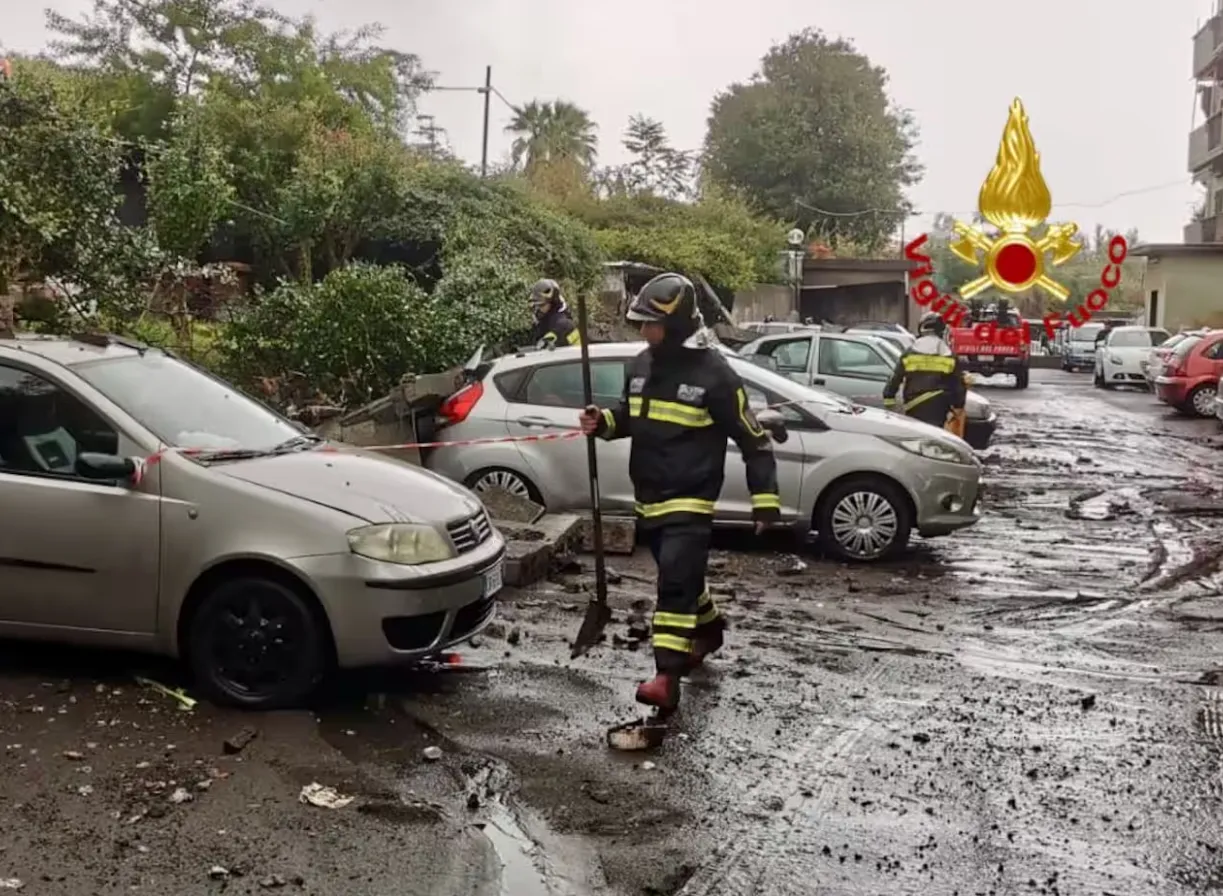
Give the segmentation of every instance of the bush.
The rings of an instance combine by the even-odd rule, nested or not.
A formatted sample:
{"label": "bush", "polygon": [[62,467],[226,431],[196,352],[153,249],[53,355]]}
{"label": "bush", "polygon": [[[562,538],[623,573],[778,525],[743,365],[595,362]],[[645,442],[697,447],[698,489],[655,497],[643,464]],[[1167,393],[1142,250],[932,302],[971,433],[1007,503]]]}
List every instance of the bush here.
{"label": "bush", "polygon": [[[438,371],[462,362],[479,344],[500,342],[508,333],[526,324],[529,273],[488,255],[474,252],[448,262],[448,273],[431,295],[424,291],[406,268],[357,262],[333,271],[317,284],[285,282],[261,298],[243,318],[230,326],[223,342],[222,371],[243,386],[282,401],[316,399],[346,406],[362,404],[388,393],[405,373]],[[290,383],[295,395],[286,394]]]}

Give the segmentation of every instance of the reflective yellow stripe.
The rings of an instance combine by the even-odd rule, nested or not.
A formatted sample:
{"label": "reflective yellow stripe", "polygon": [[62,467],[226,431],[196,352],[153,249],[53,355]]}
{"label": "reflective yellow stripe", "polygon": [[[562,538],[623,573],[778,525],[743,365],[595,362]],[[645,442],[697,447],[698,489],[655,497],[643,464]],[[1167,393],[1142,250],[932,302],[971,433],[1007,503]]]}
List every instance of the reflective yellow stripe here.
{"label": "reflective yellow stripe", "polygon": [[955,358],[951,356],[914,354],[903,356],[902,361],[904,370],[909,373],[934,373],[949,374],[953,372],[955,367]]}
{"label": "reflective yellow stripe", "polygon": [[698,616],[694,614],[679,614],[658,611],[653,614],[653,622],[655,626],[686,630],[695,628],[698,623]]}
{"label": "reflective yellow stripe", "polygon": [[629,408],[630,416],[637,417],[641,416],[643,401],[642,397],[629,397]]}
{"label": "reflective yellow stripe", "polygon": [[576,345],[580,344],[580,335],[579,330],[575,329],[568,335],[567,340],[568,344],[572,345]]}
{"label": "reflective yellow stripe", "polygon": [[690,427],[707,427],[713,424],[712,417],[707,409],[670,401],[651,399],[646,417],[650,419]]}
{"label": "reflective yellow stripe", "polygon": [[677,498],[657,503],[647,504],[636,503],[635,508],[637,513],[646,518],[652,518],[669,514],[682,512],[713,515],[715,502],[710,500],[690,498]]}
{"label": "reflective yellow stripe", "polygon": [[746,391],[741,387],[737,389],[738,414],[745,430],[755,437],[760,438],[764,436],[764,430],[753,419],[748,413],[748,401]]}
{"label": "reflective yellow stripe", "polygon": [[751,502],[753,509],[780,509],[780,502],[779,495],[767,493],[751,495]]}
{"label": "reflective yellow stripe", "polygon": [[557,338],[556,334],[552,332],[548,332],[542,337],[542,341],[554,343]]}
{"label": "reflective yellow stripe", "polygon": [[693,650],[693,644],[690,639],[663,633],[654,633],[652,639],[652,643],[655,648],[671,650],[676,652],[685,653],[691,653]]}
{"label": "reflective yellow stripe", "polygon": [[698,599],[698,607],[705,607],[713,603],[711,596],[707,588],[700,596]]}
{"label": "reflective yellow stripe", "polygon": [[615,429],[615,414],[609,409],[602,409],[602,415],[605,425],[604,435],[610,435],[614,433]]}
{"label": "reflective yellow stripe", "polygon": [[697,618],[697,626],[706,625],[718,619],[720,615],[719,609],[715,606],[710,606],[707,610],[703,611]]}
{"label": "reflective yellow stripe", "polygon": [[942,394],[944,390],[933,390],[921,394],[907,402],[903,407],[906,412],[935,397]]}

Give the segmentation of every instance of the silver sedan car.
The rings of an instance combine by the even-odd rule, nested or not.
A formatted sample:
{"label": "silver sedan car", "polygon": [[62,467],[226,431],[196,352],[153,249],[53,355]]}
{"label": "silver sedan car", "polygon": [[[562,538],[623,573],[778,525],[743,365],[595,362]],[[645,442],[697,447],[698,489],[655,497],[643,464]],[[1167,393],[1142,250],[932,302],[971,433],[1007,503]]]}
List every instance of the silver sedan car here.
{"label": "silver sedan car", "polygon": [[291,705],[305,697],[329,667],[393,664],[428,656],[474,634],[490,621],[501,584],[505,545],[474,494],[442,477],[379,455],[324,442],[204,372],[155,349],[108,338],[0,340],[0,628],[1,636],[150,651],[186,658],[201,689],[215,699],[254,708]]}
{"label": "silver sedan car", "polygon": [[[727,352],[728,361],[744,381],[754,409],[776,408],[786,423],[789,439],[775,445],[784,525],[816,534],[830,552],[851,560],[874,560],[903,550],[913,530],[925,537],[945,535],[977,522],[982,468],[967,443],[949,433],[883,410],[858,406],[834,395],[803,385]],[[475,381],[445,403],[439,439],[447,441],[574,432],[583,396],[579,349],[567,347],[507,356],[479,365]],[[425,458],[426,466],[479,492],[497,486],[527,497],[554,511],[581,511],[589,506],[589,484],[585,445],[580,438],[545,441],[511,441],[439,448]],[[605,514],[632,516],[634,500],[628,473],[629,441],[598,442],[600,501]],[[595,402],[606,407],[621,399],[627,363],[645,347],[642,342],[590,346]],[[732,442],[728,455],[725,483],[714,522],[731,527],[751,524],[751,503],[740,456]]]}

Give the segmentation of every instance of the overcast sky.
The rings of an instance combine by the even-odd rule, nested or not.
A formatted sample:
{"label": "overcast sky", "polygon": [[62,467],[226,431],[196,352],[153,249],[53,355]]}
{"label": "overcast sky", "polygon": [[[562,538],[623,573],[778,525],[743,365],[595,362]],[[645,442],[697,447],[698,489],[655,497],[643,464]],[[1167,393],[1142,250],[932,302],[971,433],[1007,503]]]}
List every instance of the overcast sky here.
{"label": "overcast sky", "polygon": [[[1009,104],[1016,95],[1024,101],[1055,206],[1054,216],[1077,221],[1088,232],[1098,223],[1118,229],[1137,227],[1146,241],[1179,241],[1196,196],[1186,171],[1187,139],[1195,109],[1191,67],[1192,37],[1215,0],[1174,0],[1160,4],[1121,0],[1032,0],[1013,6],[993,6],[974,0],[764,0],[715,3],[704,0],[461,0],[275,0],[273,5],[290,14],[312,13],[328,29],[349,28],[377,20],[387,27],[386,44],[418,54],[442,85],[460,87],[481,84],[486,64],[493,67],[493,84],[511,103],[562,98],[588,109],[601,130],[600,161],[623,161],[619,139],[630,115],[640,113],[662,120],[680,148],[700,147],[711,98],[728,84],[749,78],[770,45],[809,25],[852,40],[871,60],[889,70],[892,98],[914,111],[922,130],[918,153],[927,173],[910,194],[919,210],[972,214],[981,182],[993,163]],[[425,97],[420,112],[432,114],[459,155],[475,163],[481,154],[482,98],[475,93],[445,92]],[[39,4],[6,0],[0,39],[10,50],[37,51],[48,38]],[[504,158],[510,142],[503,130],[511,111],[494,98],[490,158]],[[54,9],[72,16],[90,7],[90,0],[55,0]],[[908,223],[910,234],[928,224],[928,214]]]}

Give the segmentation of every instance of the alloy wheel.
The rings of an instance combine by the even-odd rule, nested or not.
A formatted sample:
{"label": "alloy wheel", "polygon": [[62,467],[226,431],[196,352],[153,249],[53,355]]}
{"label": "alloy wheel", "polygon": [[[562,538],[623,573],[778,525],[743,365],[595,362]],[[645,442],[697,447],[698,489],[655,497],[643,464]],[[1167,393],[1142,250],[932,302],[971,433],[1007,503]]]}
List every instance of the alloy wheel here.
{"label": "alloy wheel", "polygon": [[896,538],[900,524],[896,509],[884,495],[871,491],[854,491],[844,496],[833,509],[831,516],[832,536],[847,554],[858,559],[869,559],[883,555]]}
{"label": "alloy wheel", "polygon": [[517,497],[533,500],[530,487],[522,477],[508,470],[489,470],[477,477],[470,487],[478,494],[483,493],[495,488],[505,491]]}
{"label": "alloy wheel", "polygon": [[311,653],[303,647],[313,636],[307,619],[303,619],[299,609],[281,595],[276,587],[260,587],[256,585],[226,595],[209,616],[209,624],[204,641],[207,661],[217,684],[238,699],[248,701],[275,693],[302,674],[302,659]]}

